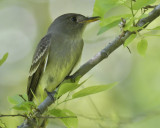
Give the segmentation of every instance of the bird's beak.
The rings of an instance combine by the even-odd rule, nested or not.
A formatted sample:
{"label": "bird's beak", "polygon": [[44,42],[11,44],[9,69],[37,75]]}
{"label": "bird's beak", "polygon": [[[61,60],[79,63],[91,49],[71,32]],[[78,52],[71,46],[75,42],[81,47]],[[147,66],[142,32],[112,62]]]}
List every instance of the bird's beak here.
{"label": "bird's beak", "polygon": [[84,19],[78,22],[81,23],[89,23],[99,20],[101,18],[98,16],[94,17],[87,17]]}

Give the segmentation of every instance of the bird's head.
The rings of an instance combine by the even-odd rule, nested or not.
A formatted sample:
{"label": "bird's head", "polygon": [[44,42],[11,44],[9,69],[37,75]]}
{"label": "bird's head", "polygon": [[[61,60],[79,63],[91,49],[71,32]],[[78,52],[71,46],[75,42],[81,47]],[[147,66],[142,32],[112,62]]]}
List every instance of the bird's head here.
{"label": "bird's head", "polygon": [[55,20],[51,25],[49,28],[48,32],[57,32],[69,34],[82,34],[84,29],[85,29],[86,25],[89,23],[96,21],[100,19],[100,17],[96,16],[98,17],[86,17],[80,14],[70,13],[62,15],[55,19]]}

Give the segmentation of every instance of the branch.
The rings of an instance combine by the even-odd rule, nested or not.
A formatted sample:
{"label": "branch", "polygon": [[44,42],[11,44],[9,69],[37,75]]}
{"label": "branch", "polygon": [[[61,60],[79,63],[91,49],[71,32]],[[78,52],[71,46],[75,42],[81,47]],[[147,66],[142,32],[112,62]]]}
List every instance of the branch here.
{"label": "branch", "polygon": [[[47,116],[39,116],[35,117],[38,118],[51,119],[55,119],[60,118],[58,119],[69,118],[78,118],[75,116],[67,116],[61,117]],[[28,116],[26,115],[21,114],[17,114],[9,115],[11,114],[5,115],[1,114],[0,117],[21,117],[28,118]]]}
{"label": "branch", "polygon": [[[135,32],[125,31],[127,32],[123,32],[118,36],[103,49],[99,52],[93,57],[80,67],[72,76],[74,78],[81,77],[87,73],[89,71],[95,66],[110,55],[112,52],[122,45],[129,36]],[[158,5],[151,11],[147,17],[140,19],[136,25],[137,27],[141,27],[145,26],[146,27],[154,20],[160,15],[160,5]],[[48,96],[38,107],[38,111],[35,112],[35,117],[42,115],[47,108],[53,103],[55,102]],[[36,119],[34,118],[30,118],[32,119],[26,119],[23,124],[22,124],[17,128],[31,128],[35,126],[36,124]],[[139,31],[141,31],[140,29]],[[54,95],[53,93],[52,95]]]}
{"label": "branch", "polygon": [[15,114],[11,115],[5,115],[1,114],[0,117],[22,117],[27,118],[27,115],[19,114],[17,114],[13,115]]}

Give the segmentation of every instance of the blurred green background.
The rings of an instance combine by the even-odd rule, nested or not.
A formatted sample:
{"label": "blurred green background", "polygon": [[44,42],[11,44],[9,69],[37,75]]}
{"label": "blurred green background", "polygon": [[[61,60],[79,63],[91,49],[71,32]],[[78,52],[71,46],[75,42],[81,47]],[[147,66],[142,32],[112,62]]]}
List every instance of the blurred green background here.
{"label": "blurred green background", "polygon": [[[137,39],[129,46],[132,52],[131,55],[127,49],[128,48],[120,47],[105,60],[100,63],[84,76],[82,80],[92,76],[84,85],[86,87],[92,85],[98,85],[116,82],[120,83],[107,91],[86,97],[73,100],[61,105],[61,108],[67,108],[77,114],[79,122],[79,128],[152,128],[156,128],[160,127],[160,50],[159,37],[157,36],[147,37],[149,44],[145,57],[138,54],[136,49],[137,45]],[[27,78],[34,50],[40,39],[45,35],[49,25],[56,17],[65,13],[71,13],[69,12],[79,13],[87,16],[91,16],[93,12],[94,0],[18,0],[0,0],[0,59],[7,51],[9,54],[7,61],[0,67],[0,114],[13,114],[14,112],[7,100],[7,96],[12,96],[16,94],[24,94],[26,91]],[[85,31],[84,36],[83,35],[85,44],[81,61],[77,68],[84,63],[103,48],[119,34],[120,30],[118,26],[108,31],[101,35],[97,36],[97,33],[99,29],[99,23],[97,22],[89,25]],[[6,117],[0,119],[9,128],[17,127],[23,120],[23,118]],[[105,16],[111,16],[130,11],[123,7],[119,7],[111,10]],[[65,128],[65,126],[57,119],[50,121],[48,128]],[[155,26],[159,25],[160,18],[158,18],[147,27],[152,28]],[[156,35],[160,31],[153,31]],[[160,0],[157,0],[157,3],[160,3]]]}

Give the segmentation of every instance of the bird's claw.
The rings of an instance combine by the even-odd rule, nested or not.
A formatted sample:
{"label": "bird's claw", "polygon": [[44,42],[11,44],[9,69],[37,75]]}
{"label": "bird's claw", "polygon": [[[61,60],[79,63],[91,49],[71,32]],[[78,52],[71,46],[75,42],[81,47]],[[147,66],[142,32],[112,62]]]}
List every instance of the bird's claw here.
{"label": "bird's claw", "polygon": [[75,77],[71,76],[66,76],[66,79],[70,79],[72,83],[75,83],[76,80]]}
{"label": "bird's claw", "polygon": [[46,87],[45,89],[44,89],[47,94],[51,99],[53,101],[55,101],[55,98],[54,97],[57,92],[55,91],[51,92],[47,91]]}

